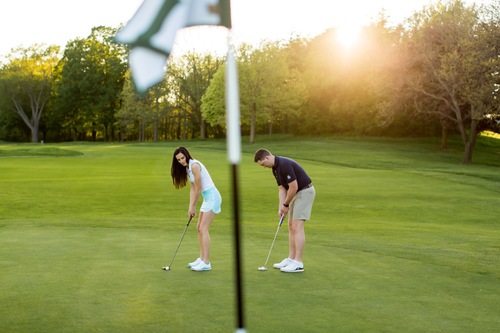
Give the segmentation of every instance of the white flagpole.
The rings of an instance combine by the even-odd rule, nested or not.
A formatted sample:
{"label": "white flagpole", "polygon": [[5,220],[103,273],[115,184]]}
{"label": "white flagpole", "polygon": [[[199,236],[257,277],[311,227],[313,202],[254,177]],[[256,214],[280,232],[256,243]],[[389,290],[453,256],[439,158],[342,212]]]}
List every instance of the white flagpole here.
{"label": "white flagpole", "polygon": [[226,97],[227,135],[228,159],[231,164],[239,164],[241,160],[241,138],[240,119],[239,98],[239,94],[237,66],[234,54],[234,47],[229,41],[229,46],[226,63]]}
{"label": "white flagpole", "polygon": [[237,65],[234,53],[234,47],[231,40],[231,30],[229,30],[228,39],[228,52],[226,62],[226,104],[227,146],[228,160],[231,165],[233,186],[233,203],[234,225],[235,266],[236,270],[237,320],[238,324],[236,333],[245,333],[244,322],[244,311],[242,273],[242,261],[240,235],[240,217],[239,200],[238,177],[238,166],[241,160],[241,135],[240,120],[239,97],[239,87]]}

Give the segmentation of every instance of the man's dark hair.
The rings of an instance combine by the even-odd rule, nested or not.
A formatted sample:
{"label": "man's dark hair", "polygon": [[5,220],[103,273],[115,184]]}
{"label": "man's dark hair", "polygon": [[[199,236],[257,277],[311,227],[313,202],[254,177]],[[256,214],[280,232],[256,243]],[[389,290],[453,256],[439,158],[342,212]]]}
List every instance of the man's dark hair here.
{"label": "man's dark hair", "polygon": [[254,162],[257,162],[263,160],[266,156],[270,156],[272,155],[270,151],[266,149],[261,148],[255,152],[254,158]]}

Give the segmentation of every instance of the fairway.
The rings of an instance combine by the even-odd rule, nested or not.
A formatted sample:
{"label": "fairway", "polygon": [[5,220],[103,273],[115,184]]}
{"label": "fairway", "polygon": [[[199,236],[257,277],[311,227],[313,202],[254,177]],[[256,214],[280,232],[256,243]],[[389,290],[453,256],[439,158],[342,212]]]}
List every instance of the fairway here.
{"label": "fairway", "polygon": [[[250,332],[500,332],[500,139],[478,138],[472,165],[461,165],[461,147],[454,141],[448,151],[437,150],[439,140],[423,139],[297,138],[277,136],[252,145],[244,143],[239,175],[243,254],[245,324]],[[0,144],[0,332],[234,332],[236,323],[231,174],[224,140],[195,140],[161,143],[123,143]],[[257,270],[265,261],[278,225],[276,184],[270,170],[253,163],[253,152],[262,147],[297,160],[311,176],[317,192],[311,221],[306,222],[305,273],[285,274],[271,267],[286,256],[288,231],[286,223],[281,226],[265,272]],[[172,151],[182,144],[208,168],[223,197],[222,211],[210,228],[212,272],[192,272],[185,266],[199,255],[195,221],[191,221],[170,272],[162,271],[161,267],[169,264],[187,222],[189,189],[175,190],[170,177]]]}

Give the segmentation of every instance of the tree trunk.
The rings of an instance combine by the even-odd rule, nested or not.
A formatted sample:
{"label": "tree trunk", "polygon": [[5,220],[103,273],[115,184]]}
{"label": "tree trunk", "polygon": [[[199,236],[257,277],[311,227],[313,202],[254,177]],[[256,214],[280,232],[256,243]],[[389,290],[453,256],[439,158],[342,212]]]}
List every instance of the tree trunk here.
{"label": "tree trunk", "polygon": [[445,117],[440,117],[439,122],[441,125],[441,149],[443,150],[447,150],[448,148],[448,127],[446,121],[447,120],[443,118]]}
{"label": "tree trunk", "polygon": [[465,144],[464,153],[462,164],[471,164],[472,162],[472,156],[478,133],[477,131],[478,121],[473,119],[474,120],[471,120],[469,141]]}
{"label": "tree trunk", "polygon": [[448,148],[447,137],[447,133],[448,133],[447,129],[444,124],[442,124],[442,128],[441,135],[442,133],[441,140],[441,149],[443,150],[447,150]]}
{"label": "tree trunk", "polygon": [[256,104],[254,103],[253,102],[251,114],[250,133],[249,143],[252,144],[255,142],[255,136],[256,118]]}
{"label": "tree trunk", "polygon": [[38,142],[39,140],[39,126],[41,114],[43,110],[44,109],[37,109],[36,111],[32,113],[33,115],[32,134],[33,134],[32,138],[32,142]]}
{"label": "tree trunk", "polygon": [[460,113],[460,110],[454,112],[456,113],[458,127],[460,132],[463,144],[466,145],[468,141],[467,137],[467,133],[466,131],[464,122]]}
{"label": "tree trunk", "polygon": [[274,109],[272,106],[271,108],[269,120],[269,136],[272,136],[273,132],[273,119]]}
{"label": "tree trunk", "polygon": [[38,142],[38,128],[32,128],[31,133],[32,131],[32,142],[34,143]]}
{"label": "tree trunk", "polygon": [[467,142],[464,149],[464,153],[463,157],[462,164],[470,164],[472,161],[472,144],[471,142]]}
{"label": "tree trunk", "polygon": [[200,123],[200,139],[206,139],[206,122],[203,118]]}
{"label": "tree trunk", "polygon": [[188,136],[187,131],[188,122],[185,110],[184,112],[183,125],[182,135],[182,139],[185,140],[187,140]]}
{"label": "tree trunk", "polygon": [[154,139],[153,137],[154,142],[158,142],[159,123],[159,121],[157,117],[156,117],[154,121],[154,134],[153,132]]}

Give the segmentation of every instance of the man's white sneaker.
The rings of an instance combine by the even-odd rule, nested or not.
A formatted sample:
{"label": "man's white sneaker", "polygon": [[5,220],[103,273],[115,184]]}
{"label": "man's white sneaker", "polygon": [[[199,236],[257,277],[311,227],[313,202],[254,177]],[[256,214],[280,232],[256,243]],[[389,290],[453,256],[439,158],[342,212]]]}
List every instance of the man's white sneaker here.
{"label": "man's white sneaker", "polygon": [[298,272],[303,272],[304,270],[304,266],[302,262],[297,262],[299,261],[292,260],[292,262],[284,267],[280,269],[283,272],[289,273]]}
{"label": "man's white sneaker", "polygon": [[203,261],[202,261],[197,265],[192,267],[191,270],[196,271],[210,271],[211,269],[211,265],[210,263],[206,263]]}
{"label": "man's white sneaker", "polygon": [[288,258],[283,259],[280,263],[278,263],[274,264],[273,267],[277,269],[280,269],[287,266],[288,265],[292,262],[292,259]]}
{"label": "man's white sneaker", "polygon": [[193,262],[188,263],[188,267],[191,268],[199,264],[202,260],[201,258],[198,258]]}

